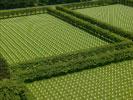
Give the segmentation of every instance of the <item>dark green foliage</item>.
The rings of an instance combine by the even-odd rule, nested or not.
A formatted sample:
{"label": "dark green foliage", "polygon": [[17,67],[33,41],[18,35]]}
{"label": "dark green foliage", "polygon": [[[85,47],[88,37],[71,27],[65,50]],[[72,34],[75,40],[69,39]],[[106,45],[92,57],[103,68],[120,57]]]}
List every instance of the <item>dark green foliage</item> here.
{"label": "dark green foliage", "polygon": [[[25,16],[37,14],[41,14],[47,12],[46,9],[48,6],[44,7],[46,6],[39,6],[41,7],[36,7],[26,8],[22,8],[16,9],[6,10],[0,11],[0,19],[10,18],[14,17]],[[99,6],[113,4],[115,3],[111,2],[106,2],[92,1],[93,2],[88,2],[76,3],[62,4],[64,6],[72,9],[83,8],[88,7]],[[67,0],[63,3],[67,2],[71,2],[72,1],[67,1]],[[45,0],[45,2],[48,2],[48,0]],[[0,4],[1,6],[1,2],[5,2],[3,1],[1,1]],[[44,2],[43,0],[41,1]],[[23,2],[25,2],[24,0]]]}
{"label": "dark green foliage", "polygon": [[80,0],[46,0],[48,1],[47,4],[49,5],[53,4],[51,5],[55,4],[59,4],[68,3],[76,2],[80,2]]}
{"label": "dark green foliage", "polygon": [[93,23],[88,22],[76,17],[61,11],[55,9],[49,8],[47,9],[48,11],[48,13],[60,18],[61,19],[68,22],[69,23],[86,31],[92,34],[93,35],[98,37],[108,42],[114,43],[112,42],[119,42],[127,40],[127,39],[120,36],[116,34],[102,28],[97,26],[98,25],[91,24]]}
{"label": "dark green foliage", "polygon": [[[95,1],[106,2],[117,2],[119,0],[97,0]],[[90,1],[94,1],[92,0],[81,0],[79,1],[85,2]]]}
{"label": "dark green foliage", "polygon": [[103,1],[99,0],[94,1],[90,0],[92,1],[81,2],[79,3],[74,3],[63,5],[63,6],[71,9],[75,9],[86,8],[91,7],[104,6],[118,3],[116,1],[108,0],[103,0],[105,1],[101,0]]}
{"label": "dark green foliage", "polygon": [[31,6],[35,6],[38,2],[37,1],[39,0],[0,0],[0,9],[7,9],[20,8]]}
{"label": "dark green foliage", "polygon": [[[47,5],[62,4],[77,2],[79,2],[82,0],[0,0],[0,9],[8,9],[21,8],[34,6]],[[104,5],[113,4],[117,1],[113,0],[103,0],[105,1],[101,0],[94,1],[90,0],[86,0],[85,4],[84,2],[78,3],[67,5],[65,6],[70,7],[71,7],[75,9],[76,8],[85,6],[83,7],[86,7],[92,5],[96,5],[94,6],[100,5]]]}
{"label": "dark green foliage", "polygon": [[104,29],[108,29],[108,30],[121,36],[129,39],[133,41],[133,33],[125,31],[123,29],[115,27],[107,23],[105,23],[101,21],[99,21],[94,18],[90,17],[86,15],[84,15],[82,14],[68,9],[60,6],[56,7],[57,9],[72,15],[76,17],[84,20],[96,25]]}
{"label": "dark green foliage", "polygon": [[78,51],[77,53],[73,53],[64,55],[56,56],[57,57],[43,58],[37,59],[37,60],[25,63],[12,66],[13,70],[12,70],[14,74],[14,78],[19,79],[26,82],[31,82],[37,80],[48,78],[55,76],[59,76],[60,75],[69,73],[82,70],[87,69],[93,68],[109,64],[114,62],[118,62],[120,61],[133,59],[133,42],[129,41],[125,41],[117,44],[112,44],[109,46],[105,46],[97,48],[95,48],[91,50]]}
{"label": "dark green foliage", "polygon": [[119,0],[119,3],[132,7],[133,7],[133,0]]}
{"label": "dark green foliage", "polygon": [[10,73],[8,67],[7,61],[5,60],[1,54],[0,55],[0,80],[6,78],[10,78]]}
{"label": "dark green foliage", "polygon": [[30,8],[16,9],[12,10],[2,11],[0,13],[0,19],[3,19],[15,17],[26,16],[40,14],[48,12],[46,11],[46,7],[32,7],[34,8]]}
{"label": "dark green foliage", "polygon": [[19,82],[12,80],[4,80],[0,81],[0,100],[34,100],[33,96],[31,96],[31,94],[29,90],[25,87],[25,85]]}
{"label": "dark green foliage", "polygon": [[80,2],[80,0],[0,0],[0,9],[11,9],[18,8],[31,7],[31,6],[34,7],[32,6],[46,5],[56,4],[69,3],[76,2]]}

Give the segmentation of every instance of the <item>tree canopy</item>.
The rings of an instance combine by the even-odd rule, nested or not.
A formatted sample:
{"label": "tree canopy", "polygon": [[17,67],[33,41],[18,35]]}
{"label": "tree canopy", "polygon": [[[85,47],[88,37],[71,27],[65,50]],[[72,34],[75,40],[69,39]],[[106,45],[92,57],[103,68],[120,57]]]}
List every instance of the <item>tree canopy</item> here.
{"label": "tree canopy", "polygon": [[78,2],[81,0],[0,0],[0,9],[10,9],[19,8],[28,7],[42,5],[50,5],[54,4],[69,3],[74,2]]}

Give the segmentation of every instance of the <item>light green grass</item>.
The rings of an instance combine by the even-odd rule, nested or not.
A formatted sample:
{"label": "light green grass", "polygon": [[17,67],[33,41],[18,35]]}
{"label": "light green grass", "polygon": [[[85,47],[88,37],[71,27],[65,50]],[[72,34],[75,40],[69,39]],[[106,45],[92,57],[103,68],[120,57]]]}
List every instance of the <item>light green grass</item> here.
{"label": "light green grass", "polygon": [[126,61],[115,64],[106,65],[106,66],[93,69],[85,70],[84,71],[66,75],[67,76],[62,76],[53,78],[46,80],[38,81],[28,84],[27,85],[27,86],[31,92],[32,92],[36,99],[37,100],[131,100],[132,97],[133,99],[133,93],[132,95],[133,89],[133,83],[132,85],[133,79],[132,74],[133,64],[133,60],[129,61]]}
{"label": "light green grass", "polygon": [[41,14],[39,15],[28,16],[23,17],[13,18],[2,20],[0,22],[0,45],[1,47],[0,51],[10,64],[11,64],[27,60],[36,58],[37,57],[46,57],[54,55],[59,55],[57,54],[65,53],[82,49],[93,48],[91,47],[96,47],[107,44],[106,42],[101,40],[98,38],[91,35],[86,32],[79,29],[65,22],[50,15],[46,14]]}
{"label": "light green grass", "polygon": [[127,31],[133,32],[133,8],[131,7],[126,6],[118,4],[114,5],[105,6],[97,7],[83,9],[80,9],[76,10],[76,11],[89,16],[97,19],[98,20],[108,23],[112,25],[123,29]]}

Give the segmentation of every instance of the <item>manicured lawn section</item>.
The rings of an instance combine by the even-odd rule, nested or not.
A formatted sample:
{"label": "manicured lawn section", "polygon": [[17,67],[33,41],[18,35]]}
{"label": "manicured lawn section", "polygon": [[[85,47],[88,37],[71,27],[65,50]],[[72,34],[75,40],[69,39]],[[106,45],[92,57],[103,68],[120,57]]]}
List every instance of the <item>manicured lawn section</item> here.
{"label": "manicured lawn section", "polygon": [[125,99],[129,98],[129,99],[133,97],[132,90],[132,70],[131,70],[133,67],[133,60],[129,60],[131,61],[126,61],[115,64],[106,65],[106,66],[93,69],[85,70],[84,71],[66,75],[66,76],[57,77],[46,80],[38,81],[28,84],[27,85],[27,86],[36,98],[38,100],[82,100],[87,100],[85,99],[93,100],[108,99],[106,100],[119,99]]}
{"label": "manicured lawn section", "polygon": [[112,25],[123,29],[127,31],[133,32],[133,8],[131,7],[126,6],[118,4],[114,5],[105,6],[97,7],[83,9],[80,9],[76,10],[76,11],[89,16],[97,19],[98,20],[108,23]]}
{"label": "manicured lawn section", "polygon": [[91,35],[86,32],[79,29],[65,22],[50,15],[46,14],[41,14],[39,15],[28,16],[23,17],[13,18],[2,20],[0,21],[1,45],[1,52],[3,56],[7,59],[8,63],[13,64],[13,63],[22,62],[26,60],[35,59],[33,58],[40,57],[46,57],[54,55],[59,55],[57,54],[65,53],[82,49],[93,48],[91,47],[96,47],[107,44],[106,42],[101,40],[98,38]]}

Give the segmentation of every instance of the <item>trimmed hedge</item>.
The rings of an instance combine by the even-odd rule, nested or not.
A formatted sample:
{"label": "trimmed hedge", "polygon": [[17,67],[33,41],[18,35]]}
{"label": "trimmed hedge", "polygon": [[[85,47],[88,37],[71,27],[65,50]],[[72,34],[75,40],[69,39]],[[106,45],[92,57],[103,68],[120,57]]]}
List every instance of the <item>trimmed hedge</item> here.
{"label": "trimmed hedge", "polygon": [[132,7],[133,7],[133,0],[119,0],[119,3],[125,5]]}
{"label": "trimmed hedge", "polygon": [[104,6],[118,3],[115,1],[116,2],[109,0],[111,1],[105,0],[107,1],[100,1],[96,0],[98,1],[89,1],[77,3],[66,4],[62,6],[69,8],[70,9],[74,9],[72,10],[77,9],[86,8],[91,7]]}
{"label": "trimmed hedge", "polygon": [[71,15],[61,11],[55,9],[49,8],[47,9],[49,14],[53,15],[60,18],[61,19],[68,22],[69,23],[86,31],[92,34],[93,35],[94,35],[108,42],[114,43],[115,42],[119,42],[129,40],[118,35],[116,35],[116,34],[104,29],[93,24],[89,22],[87,22],[83,20]]}
{"label": "trimmed hedge", "polygon": [[[25,8],[21,8],[8,10],[4,10],[0,11],[0,19],[12,18],[15,17],[26,16],[40,14],[48,12],[47,11],[47,7],[51,7],[49,5],[47,6],[33,7]],[[86,6],[89,4],[91,4],[88,6],[92,5],[90,6],[94,6],[100,3],[95,2],[97,3],[93,2],[93,3],[88,2],[88,3],[86,2],[84,3],[74,3],[64,4],[60,4],[67,7],[68,6],[73,6],[77,5],[81,7],[82,7],[84,5],[84,8]],[[87,5],[85,5],[83,4],[87,4]],[[103,5],[105,5],[104,3]]]}
{"label": "trimmed hedge", "polygon": [[85,15],[82,14],[68,9],[60,6],[58,6],[55,8],[64,12],[72,15],[83,20],[87,21],[100,27],[104,29],[106,29],[121,36],[129,39],[133,41],[133,33],[126,31],[122,30],[124,29],[118,28],[116,27],[104,22],[98,20],[89,16]]}
{"label": "trimmed hedge", "polygon": [[0,80],[6,78],[10,78],[10,72],[8,68],[8,64],[6,60],[3,58],[2,54],[0,54]]}
{"label": "trimmed hedge", "polygon": [[4,80],[0,81],[0,100],[35,100],[33,96],[31,95],[30,91],[26,88],[24,84],[13,80]]}
{"label": "trimmed hedge", "polygon": [[0,12],[0,19],[3,19],[17,17],[26,16],[39,14],[46,13],[47,12],[46,8],[48,7],[33,7],[31,8],[24,8],[11,10],[7,10],[3,11],[5,10],[1,11]]}
{"label": "trimmed hedge", "polygon": [[29,62],[22,64],[17,64],[19,65],[12,66],[14,75],[13,77],[16,79],[20,79],[22,81],[26,82],[30,82],[38,80],[45,79],[52,77],[61,75],[73,72],[82,70],[87,69],[93,68],[105,65],[115,62],[119,62],[120,61],[133,59],[133,42],[129,42],[129,41],[127,42],[123,42],[116,44],[112,44],[109,46],[102,47],[93,49],[89,51],[85,50],[80,52],[80,51],[76,53],[70,54],[47,58],[41,58],[31,62]]}
{"label": "trimmed hedge", "polygon": [[53,56],[45,58],[41,58],[25,62],[19,63],[13,66],[22,66],[20,67],[24,69],[31,66],[25,66],[26,64],[28,65],[32,64],[34,65],[38,63],[39,62],[41,62],[41,60],[45,61],[44,63],[47,65],[51,65],[59,62],[64,61],[62,62],[67,61],[72,59],[76,59],[81,56],[85,56],[83,57],[90,56],[88,57],[94,56],[98,54],[102,54],[104,51],[104,53],[114,51],[120,50],[133,47],[133,42],[129,41],[123,41],[123,42],[111,44],[112,45],[107,45],[101,46],[97,48],[92,48],[88,50],[88,49],[81,50],[70,52],[72,53],[61,54],[57,56]]}

